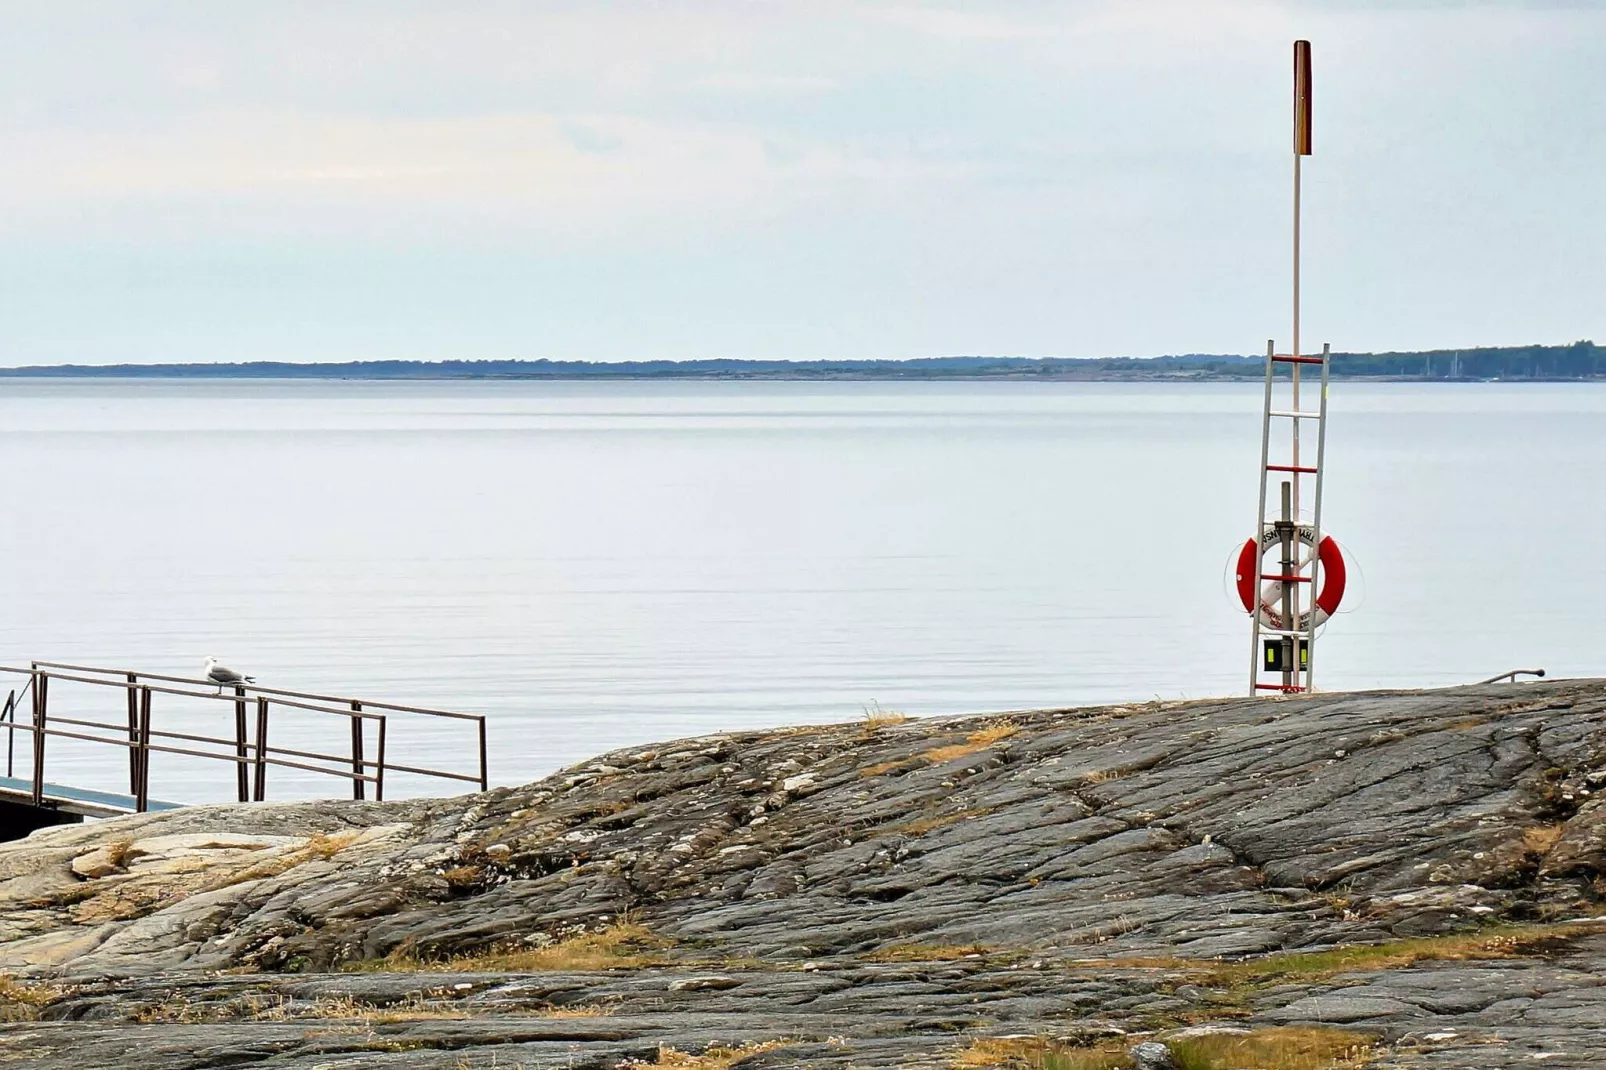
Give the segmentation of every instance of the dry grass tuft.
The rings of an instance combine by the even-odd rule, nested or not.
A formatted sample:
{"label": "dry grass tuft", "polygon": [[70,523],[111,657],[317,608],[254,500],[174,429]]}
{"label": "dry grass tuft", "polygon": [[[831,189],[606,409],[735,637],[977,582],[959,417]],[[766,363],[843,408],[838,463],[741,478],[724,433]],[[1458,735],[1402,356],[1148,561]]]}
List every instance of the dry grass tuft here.
{"label": "dry grass tuft", "polygon": [[579,1019],[611,1016],[614,1012],[614,1007],[597,1004],[572,1004],[545,1008],[535,1013],[538,1017],[554,1019]]}
{"label": "dry grass tuft", "polygon": [[991,812],[991,808],[978,808],[958,811],[943,815],[938,815],[928,818],[918,819],[890,829],[888,833],[917,836],[948,826],[972,817],[982,816]]}
{"label": "dry grass tuft", "polygon": [[414,997],[394,1004],[378,1005],[367,1003],[347,994],[302,1002],[281,1002],[278,1006],[261,1009],[252,1016],[258,1021],[319,1020],[359,1020],[371,1023],[390,1023],[423,1020],[462,1020],[471,1017],[468,1013],[448,1003],[431,1002],[421,997]]}
{"label": "dry grass tuft", "polygon": [[300,865],[313,860],[329,860],[352,843],[360,834],[357,830],[333,835],[317,834],[311,837],[298,849],[281,853],[227,874],[197,890],[211,891],[251,881],[279,876]]}
{"label": "dry grass tuft", "polygon": [[726,1070],[742,1060],[785,1046],[785,1041],[774,1040],[770,1041],[744,1044],[733,1047],[714,1046],[707,1049],[701,1054],[690,1054],[671,1047],[660,1047],[656,1060],[652,1063],[637,1062],[625,1065],[672,1067],[684,1068],[684,1070]]}
{"label": "dry grass tuft", "polygon": [[1189,973],[1192,983],[1232,987],[1295,980],[1320,980],[1341,974],[1402,968],[1421,961],[1470,961],[1528,957],[1554,950],[1579,937],[1606,932],[1606,918],[1598,920],[1518,926],[1496,926],[1477,932],[1401,940],[1378,944],[1345,946],[1320,951],[1288,952],[1233,962],[1215,962],[1173,957],[1140,957],[1076,961],[1078,967],[1098,966],[1108,968],[1160,969]]}
{"label": "dry grass tuft", "polygon": [[963,1070],[989,1070],[996,1067],[1005,1070],[1123,1070],[1133,1065],[1124,1048],[1072,1048],[1037,1038],[977,1038],[970,1047],[953,1056],[952,1065]]}
{"label": "dry grass tuft", "polygon": [[32,1021],[38,1018],[41,1009],[60,997],[62,991],[51,986],[23,981],[4,975],[0,975],[0,1022]]}
{"label": "dry grass tuft", "polygon": [[860,777],[870,777],[883,775],[908,765],[911,759],[905,758],[875,764],[861,769],[859,773]]}
{"label": "dry grass tuft", "polygon": [[967,736],[964,742],[936,748],[925,752],[921,757],[934,764],[939,764],[976,753],[1016,734],[1020,728],[1012,721],[1005,719],[988,724]]}
{"label": "dry grass tuft", "polygon": [[1401,968],[1422,961],[1457,961],[1521,957],[1553,949],[1574,937],[1600,930],[1598,926],[1581,924],[1556,924],[1524,926],[1504,926],[1476,933],[1409,939],[1374,945],[1346,946],[1323,951],[1283,953],[1252,960],[1217,965],[1207,969],[1206,983],[1240,984],[1297,978],[1321,978],[1343,973]]}
{"label": "dry grass tuft", "polygon": [[483,871],[480,865],[459,865],[448,869],[442,873],[442,877],[453,891],[469,890],[477,886],[483,877]]}
{"label": "dry grass tuft", "polygon": [[911,719],[906,713],[900,711],[883,709],[878,702],[873,701],[863,708],[863,725],[866,735],[871,735],[881,728],[893,725],[905,723]]}
{"label": "dry grass tuft", "polygon": [[218,1003],[194,1003],[182,1002],[155,1004],[144,1007],[133,1017],[141,1023],[179,1024],[211,1024],[242,1021],[269,1022],[360,1022],[366,1025],[424,1020],[464,1020],[472,1016],[447,1000],[430,1001],[421,993],[396,1003],[381,1005],[364,1002],[347,994],[300,1001],[282,996],[269,998],[253,995]]}
{"label": "dry grass tuft", "polygon": [[1536,859],[1541,859],[1548,855],[1562,834],[1562,825],[1557,823],[1530,827],[1524,831],[1523,840],[1524,853]]}
{"label": "dry grass tuft", "polygon": [[130,838],[124,838],[112,842],[106,845],[108,863],[117,869],[126,870],[134,841]]}
{"label": "dry grass tuft", "polygon": [[903,944],[878,949],[859,956],[863,961],[888,963],[950,961],[988,955],[992,949],[980,944],[962,946],[951,945]]}
{"label": "dry grass tuft", "polygon": [[[1267,1028],[1246,1033],[1221,1033],[1166,1042],[1179,1070],[1334,1070],[1361,1065],[1369,1053],[1372,1038],[1356,1032],[1321,1027]],[[1128,1070],[1133,1064],[1124,1043],[1117,1047],[1113,1041],[1095,1049],[1070,1047],[1040,1038],[979,1038],[951,1060],[957,1070]]]}
{"label": "dry grass tuft", "polygon": [[1168,1042],[1178,1070],[1257,1070],[1262,1067],[1280,1070],[1330,1070],[1334,1068],[1359,1066],[1367,1057],[1373,1038],[1359,1033],[1324,1027],[1286,1027],[1261,1029],[1244,1034],[1219,1033]]}
{"label": "dry grass tuft", "polygon": [[659,964],[664,960],[653,953],[673,946],[673,942],[658,936],[640,924],[626,917],[598,931],[581,933],[544,947],[501,949],[434,960],[419,959],[410,949],[397,949],[379,963],[380,968],[404,972],[421,971],[480,972],[573,971],[637,968]]}

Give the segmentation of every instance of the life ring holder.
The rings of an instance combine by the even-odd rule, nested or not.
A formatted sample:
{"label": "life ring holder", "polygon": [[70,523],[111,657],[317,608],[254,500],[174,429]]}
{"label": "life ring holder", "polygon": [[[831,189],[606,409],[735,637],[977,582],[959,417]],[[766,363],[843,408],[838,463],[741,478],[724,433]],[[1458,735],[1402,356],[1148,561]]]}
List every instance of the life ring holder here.
{"label": "life ring holder", "polygon": [[[1313,608],[1300,612],[1295,630],[1305,631],[1328,620],[1337,610],[1345,593],[1347,569],[1339,544],[1329,535],[1323,535],[1317,550],[1321,583]],[[1261,575],[1261,562],[1267,552],[1281,545],[1281,536],[1273,525],[1264,526],[1259,542],[1253,538],[1246,540],[1238,556],[1235,577],[1239,596],[1245,612],[1255,612],[1256,591]],[[1276,630],[1285,630],[1280,604],[1280,582],[1270,580],[1270,590],[1279,593],[1268,596],[1266,587],[1261,589],[1258,609],[1261,626]],[[1316,529],[1311,525],[1297,525],[1295,536],[1297,542],[1307,547],[1317,546]]]}

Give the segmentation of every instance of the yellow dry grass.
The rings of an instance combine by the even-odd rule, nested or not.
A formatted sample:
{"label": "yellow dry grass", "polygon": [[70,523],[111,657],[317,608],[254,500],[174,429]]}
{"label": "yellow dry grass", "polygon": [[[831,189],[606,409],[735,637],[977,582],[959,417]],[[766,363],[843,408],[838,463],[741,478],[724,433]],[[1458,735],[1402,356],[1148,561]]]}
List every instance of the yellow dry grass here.
{"label": "yellow dry grass", "polygon": [[578,934],[541,948],[499,949],[435,960],[420,959],[408,949],[398,949],[379,963],[381,969],[402,971],[497,972],[577,971],[646,967],[663,961],[654,952],[673,946],[673,942],[659,936],[634,920],[622,919],[601,930]]}
{"label": "yellow dry grass", "polygon": [[947,814],[918,819],[890,829],[890,834],[897,834],[918,836],[972,817],[984,815],[992,811],[987,808],[977,808],[958,811]]}
{"label": "yellow dry grass", "polygon": [[719,1046],[710,1047],[700,1054],[690,1054],[671,1047],[660,1047],[656,1060],[652,1063],[634,1063],[639,1066],[645,1065],[682,1068],[686,1070],[725,1070],[744,1059],[783,1047],[785,1042],[777,1040],[749,1043],[731,1047]]}
{"label": "yellow dry grass", "polygon": [[964,742],[936,748],[924,752],[921,757],[934,764],[939,764],[976,753],[1016,734],[1020,728],[1012,721],[1005,719],[990,723],[967,736]]}
{"label": "yellow dry grass", "polygon": [[1283,1027],[1255,1030],[1246,1034],[1214,1034],[1167,1042],[1179,1070],[1317,1070],[1359,1066],[1367,1057],[1373,1037],[1351,1031],[1321,1027]]}
{"label": "yellow dry grass", "polygon": [[215,1004],[197,1004],[178,1002],[149,1005],[140,1009],[133,1017],[142,1023],[183,1024],[241,1021],[274,1022],[315,1021],[389,1023],[422,1020],[464,1020],[471,1015],[448,1001],[431,1001],[420,994],[392,1004],[380,1005],[365,1002],[345,994],[304,1000],[254,995]]}
{"label": "yellow dry grass", "polygon": [[960,1070],[1110,1070],[1132,1067],[1124,1047],[1090,1048],[1071,1048],[1038,1038],[979,1038],[952,1058],[952,1065]]}
{"label": "yellow dry grass", "polygon": [[307,862],[315,860],[329,860],[352,843],[360,835],[356,830],[333,835],[317,834],[311,837],[299,849],[282,853],[224,875],[199,891],[209,891],[255,880],[275,877]]}
{"label": "yellow dry grass", "polygon": [[258,1021],[315,1020],[331,1019],[336,1020],[353,1019],[375,1023],[387,1023],[422,1020],[462,1020],[471,1017],[468,1013],[448,1003],[432,1003],[419,997],[383,1006],[367,1003],[349,995],[341,995],[302,1002],[282,1003],[278,1006],[263,1009],[252,1016]]}
{"label": "yellow dry grass", "polygon": [[572,1004],[574,1005],[553,1006],[542,1009],[535,1014],[539,1017],[554,1019],[579,1019],[609,1016],[614,1013],[614,1008],[598,1004]]}
{"label": "yellow dry grass", "polygon": [[51,986],[23,981],[4,975],[0,975],[0,1021],[10,1022],[34,1020],[38,1018],[40,1010],[60,996],[62,991]]}
{"label": "yellow dry grass", "polygon": [[878,949],[859,956],[863,961],[887,963],[951,961],[977,956],[987,955],[992,950],[984,945],[949,945],[903,944]]}
{"label": "yellow dry grass", "polygon": [[1542,858],[1548,855],[1562,834],[1562,825],[1558,823],[1530,827],[1524,831],[1523,838],[1524,853],[1536,858]]}
{"label": "yellow dry grass", "polygon": [[911,717],[902,711],[883,709],[877,702],[873,701],[863,709],[863,726],[866,734],[872,734],[880,728],[907,722]]}
{"label": "yellow dry grass", "polygon": [[1212,966],[1205,981],[1231,984],[1297,978],[1327,977],[1340,973],[1401,968],[1422,961],[1449,961],[1510,958],[1530,955],[1552,948],[1568,939],[1601,929],[1587,923],[1520,926],[1504,926],[1475,933],[1409,939],[1380,944],[1341,947],[1323,951],[1283,953],[1259,959]]}
{"label": "yellow dry grass", "polygon": [[[1215,1034],[1165,1042],[1179,1070],[1334,1070],[1359,1066],[1367,1057],[1372,1037],[1351,1031],[1321,1027],[1281,1027],[1256,1030],[1247,1033]],[[1110,1042],[1095,1048],[1071,1047],[1041,1038],[1008,1037],[1004,1038],[978,1038],[951,1059],[956,1070],[1127,1070],[1134,1065],[1124,1044]]]}
{"label": "yellow dry grass", "polygon": [[108,861],[110,865],[118,869],[125,869],[134,841],[130,838],[123,838],[108,844],[106,848]]}
{"label": "yellow dry grass", "polygon": [[1339,974],[1402,968],[1421,961],[1489,960],[1532,956],[1555,948],[1572,939],[1606,931],[1606,919],[1577,922],[1493,927],[1476,932],[1400,940],[1377,944],[1344,946],[1320,951],[1278,953],[1259,958],[1232,962],[1215,962],[1169,957],[1143,957],[1077,961],[1077,967],[1166,969],[1187,972],[1195,983],[1218,986],[1248,985],[1294,979],[1304,980],[1323,979]]}

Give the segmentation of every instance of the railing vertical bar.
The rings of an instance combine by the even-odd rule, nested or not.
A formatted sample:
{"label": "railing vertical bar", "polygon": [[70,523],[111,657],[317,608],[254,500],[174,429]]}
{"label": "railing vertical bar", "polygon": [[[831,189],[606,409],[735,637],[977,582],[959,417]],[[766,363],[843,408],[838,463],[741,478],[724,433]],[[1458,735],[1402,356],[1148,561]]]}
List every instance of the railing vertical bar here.
{"label": "railing vertical bar", "polygon": [[250,785],[247,758],[248,754],[247,741],[247,702],[244,687],[236,685],[235,690],[236,700],[234,704],[235,712],[235,721],[237,784],[237,800],[242,803],[250,801]]}
{"label": "railing vertical bar", "polygon": [[140,699],[139,734],[139,774],[135,792],[136,811],[142,813],[147,811],[149,797],[151,711],[152,694],[149,686],[142,686]]}
{"label": "railing vertical bar", "polygon": [[[359,717],[350,717],[352,748],[352,768],[356,777],[360,778],[364,774],[363,733],[363,718]],[[353,799],[360,800],[365,799],[365,782],[360,779],[353,779]],[[354,713],[359,713],[363,710],[361,702],[353,700],[349,705]]]}
{"label": "railing vertical bar", "polygon": [[384,795],[384,782],[386,751],[386,735],[388,718],[381,718],[378,723],[375,781],[375,801],[383,801]]}
{"label": "railing vertical bar", "polygon": [[34,690],[34,733],[32,791],[32,803],[36,808],[43,804],[45,730],[47,718],[47,706],[48,674],[38,672],[35,677]]}
{"label": "railing vertical bar", "polygon": [[255,772],[254,795],[255,801],[265,801],[266,777],[266,756],[268,725],[268,713],[269,703],[267,697],[258,695],[257,708],[255,753]]}
{"label": "railing vertical bar", "polygon": [[[137,674],[130,672],[126,674],[127,686],[127,712],[129,740],[131,744],[137,744],[139,737],[139,699],[137,686],[138,682]],[[139,771],[139,755],[136,747],[132,745],[129,749],[129,757],[130,795],[136,794]]]}
{"label": "railing vertical bar", "polygon": [[8,724],[7,755],[7,769],[6,774],[9,779],[14,776],[14,750],[16,699],[16,692],[14,688],[9,694],[5,705],[4,716]]}
{"label": "railing vertical bar", "polygon": [[486,720],[482,715],[478,721],[479,750],[481,791],[488,791],[488,769],[486,735]]}

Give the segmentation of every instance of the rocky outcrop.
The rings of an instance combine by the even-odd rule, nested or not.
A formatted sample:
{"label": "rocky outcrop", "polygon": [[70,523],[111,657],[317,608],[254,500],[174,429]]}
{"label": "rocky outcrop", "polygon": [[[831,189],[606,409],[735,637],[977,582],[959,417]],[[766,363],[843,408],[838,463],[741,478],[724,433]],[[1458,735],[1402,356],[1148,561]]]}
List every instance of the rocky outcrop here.
{"label": "rocky outcrop", "polygon": [[160,1049],[164,1066],[600,1066],[713,1047],[742,1064],[944,1065],[980,1037],[1012,1034],[1065,1045],[1316,1023],[1356,1030],[1382,1066],[1606,1064],[1605,926],[1595,924],[1605,890],[1606,684],[1589,681],[1030,712],[994,718],[872,723],[715,736],[613,753],[535,784],[446,801],[208,807],[44,830],[0,849],[0,970],[11,972],[12,1025],[0,1026],[0,1062],[22,1050],[39,1067],[114,1065]]}

